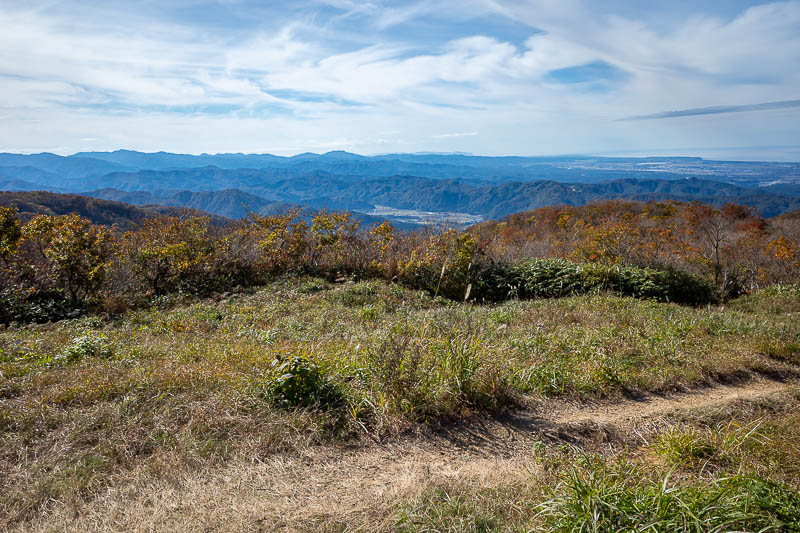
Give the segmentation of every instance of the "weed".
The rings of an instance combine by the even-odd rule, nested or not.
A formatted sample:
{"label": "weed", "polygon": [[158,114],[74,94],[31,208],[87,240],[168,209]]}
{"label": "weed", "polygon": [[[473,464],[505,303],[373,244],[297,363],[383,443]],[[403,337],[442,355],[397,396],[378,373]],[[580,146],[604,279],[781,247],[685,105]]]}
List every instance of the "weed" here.
{"label": "weed", "polygon": [[673,429],[662,436],[656,448],[657,453],[663,456],[672,464],[679,464],[685,462],[694,463],[711,459],[719,450],[714,438],[706,432],[702,433],[696,430],[689,429],[685,430]]}
{"label": "weed", "polygon": [[296,355],[285,358],[278,355],[271,364],[273,371],[276,375],[270,382],[268,386],[268,394],[279,406],[291,408],[315,406],[323,408],[331,408],[341,406],[344,401],[343,394],[322,372],[318,366],[302,355]]}
{"label": "weed", "polygon": [[650,478],[636,466],[621,464],[608,465],[602,459],[591,459],[587,467],[573,467],[564,475],[554,491],[554,497],[539,505],[539,513],[554,531],[632,532],[637,531],[659,531],[682,532],[743,530],[754,531],[800,531],[800,493],[781,485],[743,476],[723,477],[704,484],[680,484],[672,480],[672,470],[658,479]]}
{"label": "weed", "polygon": [[359,310],[359,315],[362,320],[370,322],[375,321],[379,319],[383,313],[383,309],[381,305],[372,304],[368,304]]}
{"label": "weed", "polygon": [[66,346],[62,353],[54,359],[57,362],[71,363],[89,357],[97,357],[107,359],[113,356],[113,350],[107,341],[107,337],[102,335],[88,334],[74,338],[70,344]]}

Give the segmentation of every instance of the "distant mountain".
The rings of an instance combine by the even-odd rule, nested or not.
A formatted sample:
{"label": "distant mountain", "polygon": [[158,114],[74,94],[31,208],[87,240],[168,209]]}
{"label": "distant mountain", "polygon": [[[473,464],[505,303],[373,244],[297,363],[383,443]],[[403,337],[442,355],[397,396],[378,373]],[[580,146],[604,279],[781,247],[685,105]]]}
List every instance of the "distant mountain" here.
{"label": "distant mountain", "polygon": [[338,151],[323,154],[305,153],[290,157],[261,154],[175,154],[164,152],[148,153],[124,150],[112,152],[85,152],[65,157],[49,154],[0,154],[0,188],[78,193],[142,205],[187,206],[238,219],[248,212],[273,212],[282,206],[295,205],[370,213],[378,207],[426,212],[452,212],[494,218],[547,205],[562,204],[578,205],[597,200],[618,198],[696,200],[718,205],[727,201],[749,204],[768,217],[797,208],[800,195],[800,163],[727,162],[681,157],[655,158],[604,158],[588,156],[540,157],[489,157],[460,154],[391,154],[367,156]]}
{"label": "distant mountain", "polygon": [[222,214],[230,218],[244,218],[251,212],[260,214],[263,210],[270,212],[269,206],[274,203],[261,197],[253,195],[237,189],[228,189],[220,191],[205,191],[199,192],[185,191],[177,193],[169,197],[169,200],[176,203],[172,204],[195,208],[217,214]]}
{"label": "distant mountain", "polygon": [[177,154],[164,152],[148,153],[126,150],[119,150],[112,152],[81,152],[68,157],[73,158],[89,158],[136,170],[146,169],[151,170],[162,170],[182,168],[192,168],[208,166],[214,166],[225,169],[249,168],[256,169],[279,166],[288,158],[266,154],[221,154],[213,155],[205,154],[199,155]]}
{"label": "distant mountain", "polygon": [[0,167],[0,182],[7,180],[23,180],[27,182],[38,184],[41,186],[60,187],[63,181],[60,175],[48,172],[32,166],[29,165],[25,166],[16,166]]}
{"label": "distant mountain", "polygon": [[169,203],[169,199],[144,191],[134,191],[130,192],[112,188],[105,188],[81,193],[81,195],[101,199],[127,203],[134,205],[144,205],[155,204],[167,206],[174,205],[173,203]]}
{"label": "distant mountain", "polygon": [[60,215],[77,213],[98,225],[114,226],[120,230],[128,230],[137,227],[143,220],[162,214],[176,216],[210,216],[212,223],[216,225],[224,225],[232,220],[193,209],[158,206],[135,207],[129,204],[70,194],[60,194],[41,191],[33,192],[0,192],[0,206],[15,206],[24,220],[30,219],[37,214]]}
{"label": "distant mountain", "polygon": [[92,191],[85,194],[137,204],[156,203],[163,205],[192,207],[233,218],[241,218],[249,211],[257,212],[276,211],[278,205],[303,205],[318,209],[323,208],[369,213],[378,205],[417,211],[467,213],[489,219],[497,219],[509,214],[551,205],[581,205],[598,200],[610,199],[699,201],[718,206],[731,202],[751,205],[768,217],[800,208],[800,199],[768,193],[760,189],[745,188],[719,182],[694,178],[681,180],[646,180],[626,179],[597,184],[573,184],[550,181],[508,183],[497,185],[479,185],[463,180],[438,180],[409,176],[402,176],[356,181],[327,175],[280,181],[247,191],[228,189],[220,191],[188,191],[158,195],[146,192],[128,192],[111,189]]}
{"label": "distant mountain", "polygon": [[83,190],[88,190],[94,188],[113,188],[126,191],[149,191],[170,190],[174,191],[187,190],[195,191],[210,190],[220,190],[230,188],[258,187],[286,178],[290,175],[285,170],[277,169],[266,171],[254,169],[246,169],[226,170],[212,165],[198,168],[166,170],[141,170],[133,172],[114,172],[101,176],[88,179],[82,182]]}
{"label": "distant mountain", "polygon": [[306,207],[314,209],[346,210],[357,212],[368,212],[375,208],[372,204],[343,200],[336,200],[325,197],[313,198],[298,202],[274,201],[236,189],[228,189],[220,191],[183,191],[162,195],[158,195],[144,191],[122,191],[111,187],[80,193],[87,196],[139,205],[159,204],[163,206],[190,207],[229,218],[245,218],[250,212],[263,215],[279,213],[293,207]]}
{"label": "distant mountain", "polygon": [[779,184],[774,184],[757,188],[758,190],[774,194],[793,197],[800,197],[800,183],[783,183]]}
{"label": "distant mountain", "polygon": [[[31,167],[56,175],[56,183],[53,178],[33,179],[16,171],[11,177],[49,186],[69,188],[75,190],[111,186],[100,183],[86,184],[77,181],[116,172],[163,171],[209,167],[240,172],[244,169],[261,170],[275,177],[294,178],[319,171],[368,179],[398,175],[410,175],[435,179],[463,179],[501,183],[513,181],[535,181],[550,180],[563,182],[594,183],[629,178],[679,179],[686,177],[713,179],[749,186],[777,184],[800,184],[800,163],[737,162],[715,161],[684,157],[646,158],[607,158],[588,156],[530,157],[509,156],[499,157],[428,153],[367,156],[338,151],[323,154],[305,153],[290,157],[267,154],[176,154],[164,152],[148,153],[126,150],[112,152],[83,152],[64,157],[46,153],[29,155],[0,154],[0,167]],[[224,188],[241,186],[229,183]],[[193,187],[180,187],[195,190],[203,190]]]}
{"label": "distant mountain", "polygon": [[129,192],[111,188],[106,188],[87,192],[81,194],[91,197],[129,203],[135,205],[157,205],[173,207],[186,207],[196,209],[228,218],[244,218],[251,212],[259,214],[271,214],[285,210],[294,204],[283,202],[273,202],[237,189],[230,189],[219,191],[182,191],[164,196],[160,196],[144,191]]}
{"label": "distant mountain", "polygon": [[797,210],[784,213],[775,217],[776,220],[796,221],[800,221],[800,210]]}
{"label": "distant mountain", "polygon": [[4,177],[0,176],[0,191],[33,191],[42,189],[42,185],[22,180],[23,179],[4,179]]}
{"label": "distant mountain", "polygon": [[25,155],[18,154],[0,153],[0,167],[6,167],[1,169],[5,173],[12,171],[12,167],[31,167],[55,175],[65,180],[78,179],[106,174],[118,170],[126,170],[126,167],[93,158],[77,157],[64,157],[49,153]]}
{"label": "distant mountain", "polygon": [[[782,196],[720,182],[693,178],[680,180],[647,180],[627,179],[595,184],[574,184],[549,181],[504,183],[499,185],[477,185],[461,180],[435,180],[410,176],[396,176],[389,178],[351,182],[343,181],[303,182],[302,195],[312,198],[325,193],[334,201],[351,200],[406,209],[443,212],[463,212],[490,218],[500,218],[508,214],[558,204],[581,205],[597,200],[617,198],[690,201],[696,200],[715,205],[734,202],[751,205],[767,216],[773,216],[789,210],[800,208],[800,199]],[[302,196],[293,182],[277,182],[272,190],[278,195]]]}

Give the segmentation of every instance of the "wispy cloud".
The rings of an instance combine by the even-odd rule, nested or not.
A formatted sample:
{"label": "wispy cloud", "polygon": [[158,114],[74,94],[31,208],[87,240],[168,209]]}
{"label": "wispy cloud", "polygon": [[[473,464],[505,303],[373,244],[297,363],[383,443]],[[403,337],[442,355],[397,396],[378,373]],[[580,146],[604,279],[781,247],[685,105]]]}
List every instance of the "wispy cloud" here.
{"label": "wispy cloud", "polygon": [[738,105],[716,106],[679,110],[663,112],[645,115],[635,116],[619,119],[621,121],[632,121],[683,117],[694,116],[760,111],[800,107],[800,99],[796,100],[789,100],[756,104]]}
{"label": "wispy cloud", "polygon": [[[249,0],[211,0],[198,9],[188,0],[137,3],[34,0],[17,3],[0,1],[0,145],[68,147],[67,142],[93,137],[96,149],[130,148],[181,151],[268,151],[271,147],[317,145],[330,138],[333,148],[386,152],[386,142],[404,142],[403,151],[425,151],[433,141],[438,149],[484,153],[583,153],[692,142],[736,146],[783,142],[800,136],[797,119],[740,112],[796,107],[800,75],[800,1],[774,2],[736,11],[728,3],[698,0],[697,7],[683,1],[658,10],[641,3],[576,0],[391,0],[301,0],[284,3]],[[677,121],[641,123],[643,119],[706,115],[702,128]],[[769,102],[755,105],[705,107],[711,94],[717,102]],[[668,24],[661,15],[665,9],[682,9]]]}
{"label": "wispy cloud", "polygon": [[460,137],[470,137],[477,136],[479,132],[457,132],[453,133],[448,133],[435,135],[430,138],[437,139],[457,138]]}

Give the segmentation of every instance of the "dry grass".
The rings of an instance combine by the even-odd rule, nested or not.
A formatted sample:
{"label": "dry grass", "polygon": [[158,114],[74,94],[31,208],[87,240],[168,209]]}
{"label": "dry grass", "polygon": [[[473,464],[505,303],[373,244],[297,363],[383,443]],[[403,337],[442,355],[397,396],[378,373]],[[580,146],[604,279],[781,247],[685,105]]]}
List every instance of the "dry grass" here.
{"label": "dry grass", "polygon": [[[425,473],[438,444],[391,439],[398,434],[440,427],[553,397],[614,400],[635,392],[668,391],[759,373],[791,375],[800,331],[793,299],[767,297],[724,308],[697,309],[603,295],[480,306],[454,304],[380,282],[332,286],[319,280],[283,280],[254,293],[131,314],[111,322],[90,318],[39,326],[13,327],[0,332],[0,510],[7,524],[53,524],[76,511],[81,525],[96,521],[106,529],[126,529],[191,520],[214,529],[273,528],[291,508],[321,509],[294,523],[337,530],[338,519],[351,512],[362,525],[394,514],[386,510],[399,499],[412,501],[428,487],[457,482],[480,488],[527,473],[516,464],[508,469],[493,458],[462,452],[463,442]],[[275,358],[301,354],[318,366],[323,376],[346,400],[342,406],[292,410],[277,407],[272,396]],[[371,462],[355,453],[344,466],[337,461],[343,445],[404,442]],[[281,504],[267,497],[270,479],[294,479],[302,472],[310,481],[280,489]],[[329,486],[314,484],[313,478],[325,479],[342,470],[353,473]],[[394,488],[382,490],[383,469],[396,458],[407,458],[386,474]],[[329,492],[342,500],[340,515],[324,497]],[[239,518],[221,508],[244,509],[255,509]],[[134,503],[150,511],[135,513]],[[184,506],[171,515],[172,504]]]}
{"label": "dry grass", "polygon": [[[393,441],[383,446],[321,446],[250,462],[235,460],[217,468],[177,469],[167,455],[156,455],[148,467],[137,469],[90,501],[58,506],[49,514],[19,526],[20,530],[53,531],[65,529],[87,531],[418,531],[526,531],[544,525],[537,508],[570,467],[597,468],[604,460],[611,469],[626,463],[647,469],[656,478],[671,467],[675,459],[664,461],[663,444],[682,431],[736,434],[737,438],[722,437],[723,442],[740,442],[737,462],[724,459],[732,447],[712,455],[731,471],[743,470],[775,477],[796,485],[800,479],[786,477],[776,459],[797,463],[800,455],[791,433],[797,428],[800,389],[786,385],[778,391],[761,387],[759,382],[750,387],[764,394],[739,395],[728,389],[729,404],[720,400],[712,405],[662,413],[654,425],[638,415],[638,402],[627,400],[617,407],[627,409],[628,420],[618,420],[617,434],[631,436],[594,449],[598,455],[586,455],[575,439],[587,437],[571,426],[545,421],[543,413],[532,412],[522,418],[493,421],[483,419],[438,432]],[[596,408],[557,402],[549,407],[565,412],[591,414]],[[675,479],[694,482],[702,466],[688,464]],[[651,429],[638,435],[650,439],[645,446],[630,430],[635,427]],[[726,472],[704,470],[698,477],[710,479]],[[755,426],[762,428],[760,435],[743,438]],[[564,445],[571,431],[575,431],[572,445]],[[719,419],[730,421],[720,432]]]}

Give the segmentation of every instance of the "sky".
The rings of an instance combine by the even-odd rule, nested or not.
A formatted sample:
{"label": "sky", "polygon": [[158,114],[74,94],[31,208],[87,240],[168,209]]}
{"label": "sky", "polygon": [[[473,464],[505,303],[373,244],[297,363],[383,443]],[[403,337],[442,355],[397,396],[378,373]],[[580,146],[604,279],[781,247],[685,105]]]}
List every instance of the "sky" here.
{"label": "sky", "polygon": [[0,151],[68,153],[122,149],[192,153],[242,152],[284,154],[344,150],[365,154],[400,152],[466,152],[484,155],[694,155],[727,159],[800,160],[800,1],[764,3],[741,0],[514,0],[363,1],[343,0],[252,1],[248,0],[146,0],[142,1],[0,0]]}

